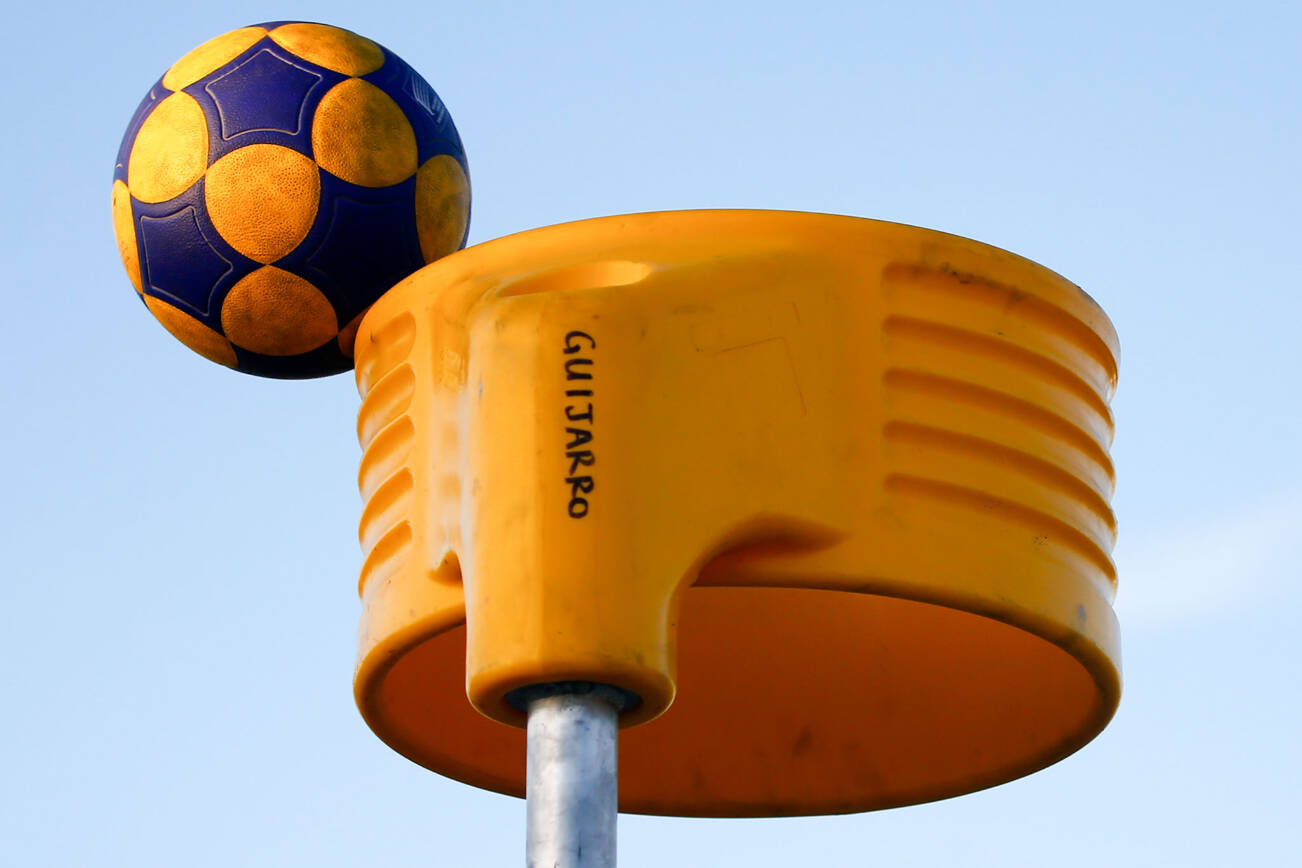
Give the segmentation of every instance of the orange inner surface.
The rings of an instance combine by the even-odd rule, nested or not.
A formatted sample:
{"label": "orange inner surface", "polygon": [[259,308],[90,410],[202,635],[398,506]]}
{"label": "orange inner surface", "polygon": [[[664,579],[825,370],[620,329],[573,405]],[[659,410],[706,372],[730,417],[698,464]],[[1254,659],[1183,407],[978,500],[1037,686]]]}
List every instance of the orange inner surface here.
{"label": "orange inner surface", "polygon": [[[678,633],[679,661],[676,701],[661,718],[620,732],[620,809],[628,812],[709,816],[764,816],[853,812],[940,799],[1011,780],[1063,758],[1101,730],[1110,714],[1103,687],[1082,663],[1051,642],[1018,627],[956,609],[882,596],[812,589],[691,587],[683,594]],[[391,746],[422,765],[464,782],[515,795],[524,792],[525,732],[490,720],[473,710],[465,695],[465,627],[455,627],[403,653],[360,701],[370,724]]]}

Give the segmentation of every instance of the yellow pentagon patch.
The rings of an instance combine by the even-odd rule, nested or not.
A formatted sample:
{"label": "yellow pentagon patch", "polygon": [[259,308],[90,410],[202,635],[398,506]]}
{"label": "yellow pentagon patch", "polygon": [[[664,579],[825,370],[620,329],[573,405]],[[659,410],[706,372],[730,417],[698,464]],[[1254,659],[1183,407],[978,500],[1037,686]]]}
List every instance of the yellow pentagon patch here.
{"label": "yellow pentagon patch", "polygon": [[238,29],[211,39],[190,51],[174,64],[163,77],[162,84],[170,90],[177,91],[197,81],[235,58],[262,38],[267,32],[264,28],[253,26]]}
{"label": "yellow pentagon patch", "polygon": [[142,202],[155,203],[166,201],[182,193],[201,177],[206,166],[208,154],[208,129],[202,109],[194,99],[185,93],[173,93],[161,101],[143,123],[132,146],[129,158],[127,183],[133,195]]}
{"label": "yellow pentagon patch", "polygon": [[350,76],[361,76],[379,69],[384,64],[384,54],[380,47],[370,40],[346,30],[328,25],[308,23],[289,23],[273,29],[269,35],[276,43],[300,57],[325,68]]}
{"label": "yellow pentagon patch", "polygon": [[237,367],[237,359],[233,348],[223,336],[177,308],[155,297],[146,295],[144,300],[148,308],[163,326],[175,337],[192,350],[210,360],[232,368]]}
{"label": "yellow pentagon patch", "polygon": [[306,156],[284,146],[269,144],[253,144],[238,149],[224,156],[211,166],[205,180],[205,202],[208,213],[221,236],[240,253],[260,263],[268,264],[290,253],[308,234],[316,215],[320,199],[320,175],[316,164]]}
{"label": "yellow pentagon patch", "polygon": [[112,202],[112,211],[114,230],[119,252],[128,276],[137,292],[142,292],[142,280],[138,255],[137,239],[128,186],[120,180],[115,180],[113,185]]}
{"label": "yellow pentagon patch", "polygon": [[411,176],[417,170],[417,146],[414,131],[400,107],[383,91],[363,79],[351,78],[339,83],[326,93],[317,108],[312,125],[312,146],[315,159],[320,166],[341,179],[364,187],[380,187],[395,184]]}
{"label": "yellow pentagon patch", "polygon": [[468,179],[459,162],[449,155],[441,154],[428,159],[418,170],[415,194],[415,214],[419,240],[424,261],[428,263],[458,249],[465,235],[469,217],[470,191]]}
{"label": "yellow pentagon patch", "polygon": [[235,283],[222,304],[221,320],[224,333],[237,346],[265,355],[280,356],[296,355],[314,349],[337,335],[337,319],[331,302],[310,282],[287,271],[270,266],[264,266]]}

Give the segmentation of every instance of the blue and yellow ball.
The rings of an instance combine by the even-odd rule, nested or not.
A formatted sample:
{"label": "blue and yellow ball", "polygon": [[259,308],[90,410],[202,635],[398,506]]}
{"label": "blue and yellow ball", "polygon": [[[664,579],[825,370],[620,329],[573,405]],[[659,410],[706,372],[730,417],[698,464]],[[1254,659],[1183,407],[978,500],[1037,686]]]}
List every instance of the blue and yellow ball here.
{"label": "blue and yellow ball", "polygon": [[146,306],[170,333],[199,354],[237,370],[269,377],[302,378],[332,374],[352,368],[352,345],[362,314],[388,288],[423,265],[462,247],[469,227],[470,193],[465,152],[451,117],[432,87],[401,59],[375,42],[340,28],[305,22],[273,22],[236,30],[202,44],[176,62],[149,91],[127,127],[115,166],[112,205],[115,234],[126,271]]}

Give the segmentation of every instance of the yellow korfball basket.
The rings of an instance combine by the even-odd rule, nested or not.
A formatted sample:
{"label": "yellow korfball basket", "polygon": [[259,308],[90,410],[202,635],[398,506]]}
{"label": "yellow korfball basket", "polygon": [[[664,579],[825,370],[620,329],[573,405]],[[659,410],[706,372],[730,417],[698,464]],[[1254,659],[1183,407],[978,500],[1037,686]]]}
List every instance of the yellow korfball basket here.
{"label": "yellow korfball basket", "polygon": [[524,713],[508,697],[515,688],[554,681],[614,684],[638,698],[620,719],[619,809],[630,812],[708,816],[768,816],[865,811],[949,797],[1024,776],[1077,750],[1106,726],[1120,696],[1110,449],[1118,348],[1115,332],[1096,302],[1064,278],[1008,252],[939,232],[863,219],[789,212],[697,211],[610,217],[528,231],[460,251],[417,272],[380,299],[362,322],[356,342],[364,556],[357,701],[371,728],[394,749],[430,769],[483,788],[524,794]]}

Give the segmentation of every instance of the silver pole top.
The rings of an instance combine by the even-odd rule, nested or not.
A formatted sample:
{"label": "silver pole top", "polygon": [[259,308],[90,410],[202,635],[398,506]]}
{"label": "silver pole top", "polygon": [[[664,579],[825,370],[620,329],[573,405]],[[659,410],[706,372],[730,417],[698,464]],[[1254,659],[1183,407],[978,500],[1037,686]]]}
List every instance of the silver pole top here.
{"label": "silver pole top", "polygon": [[616,864],[616,832],[618,808],[617,757],[619,711],[627,704],[628,694],[613,687],[585,682],[565,682],[533,686],[516,692],[513,698],[527,709],[527,828],[526,863],[529,868],[613,868]]}

